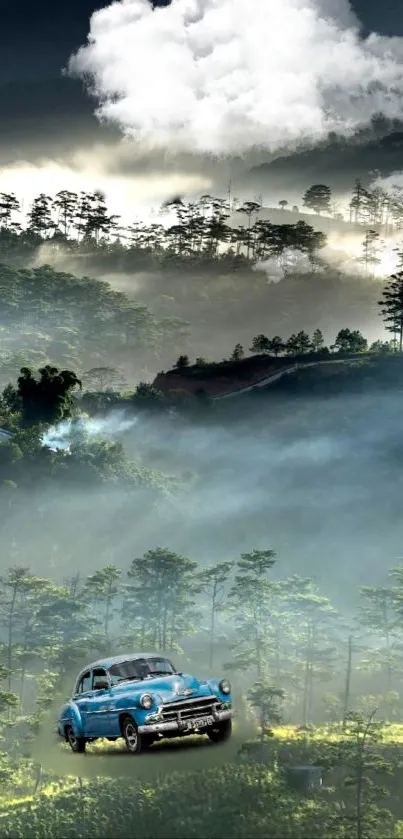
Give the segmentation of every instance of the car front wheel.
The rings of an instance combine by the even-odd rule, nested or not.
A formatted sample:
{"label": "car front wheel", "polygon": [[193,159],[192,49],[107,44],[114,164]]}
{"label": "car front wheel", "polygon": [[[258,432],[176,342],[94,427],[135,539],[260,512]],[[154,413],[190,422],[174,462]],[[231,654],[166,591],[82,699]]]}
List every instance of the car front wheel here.
{"label": "car front wheel", "polygon": [[126,717],[122,723],[122,734],[125,740],[127,749],[131,754],[137,754],[145,750],[150,743],[148,738],[138,732],[137,725],[131,717]]}
{"label": "car front wheel", "polygon": [[76,736],[72,727],[68,726],[66,730],[66,739],[70,746],[73,752],[80,753],[85,752],[86,742],[85,738],[79,737]]}
{"label": "car front wheel", "polygon": [[230,738],[232,731],[232,723],[231,718],[217,723],[210,728],[206,732],[213,743],[220,743],[224,742]]}

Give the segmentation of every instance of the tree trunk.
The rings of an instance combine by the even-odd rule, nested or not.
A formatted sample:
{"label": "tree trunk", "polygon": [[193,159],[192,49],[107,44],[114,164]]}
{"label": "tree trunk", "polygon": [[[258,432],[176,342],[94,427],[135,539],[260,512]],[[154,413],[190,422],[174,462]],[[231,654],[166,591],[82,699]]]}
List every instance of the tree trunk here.
{"label": "tree trunk", "polygon": [[311,674],[312,654],[312,627],[309,623],[307,632],[308,634],[305,666],[304,685],[303,697],[302,718],[303,725],[306,725],[308,721],[309,699]]}
{"label": "tree trunk", "polygon": [[356,802],[356,839],[363,839],[363,771],[364,749],[362,748],[357,768]]}
{"label": "tree trunk", "polygon": [[347,716],[349,708],[352,666],[353,639],[352,635],[349,635],[348,640],[348,652],[346,674],[344,694],[343,703],[343,715],[342,719],[343,723],[343,730],[345,730],[347,720]]}
{"label": "tree trunk", "polygon": [[214,652],[215,632],[215,618],[216,610],[217,588],[217,581],[215,581],[213,587],[211,608],[210,625],[210,634],[209,657],[209,668],[212,669],[213,665]]}
{"label": "tree trunk", "polygon": [[281,676],[281,672],[280,649],[280,635],[278,627],[275,633],[275,677],[276,687],[280,689]]}
{"label": "tree trunk", "polygon": [[12,678],[12,640],[13,622],[15,603],[17,595],[17,584],[15,584],[13,590],[12,600],[10,606],[10,610],[8,620],[7,652],[7,660],[8,676],[7,681],[8,691],[11,692]]}

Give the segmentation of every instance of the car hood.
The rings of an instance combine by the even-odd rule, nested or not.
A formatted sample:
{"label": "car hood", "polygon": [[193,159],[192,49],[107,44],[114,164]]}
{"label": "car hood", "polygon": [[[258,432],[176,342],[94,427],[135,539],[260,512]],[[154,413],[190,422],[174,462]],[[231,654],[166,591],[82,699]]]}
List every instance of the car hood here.
{"label": "car hood", "polygon": [[154,678],[147,678],[140,682],[123,682],[115,688],[115,691],[129,691],[135,693],[149,693],[161,702],[166,702],[201,696],[208,696],[212,694],[212,690],[207,682],[201,681],[189,674],[175,674],[164,676],[158,676]]}

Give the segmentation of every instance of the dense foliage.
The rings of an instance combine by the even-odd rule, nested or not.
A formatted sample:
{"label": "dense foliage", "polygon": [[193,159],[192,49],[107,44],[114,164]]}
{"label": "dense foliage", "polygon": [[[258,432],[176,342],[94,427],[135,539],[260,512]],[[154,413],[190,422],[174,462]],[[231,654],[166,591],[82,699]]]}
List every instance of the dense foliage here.
{"label": "dense foliage", "polygon": [[175,325],[158,323],[146,307],[133,304],[123,293],[113,290],[107,283],[85,277],[80,279],[65,272],[58,272],[48,265],[31,269],[16,269],[4,264],[0,266],[0,277],[2,300],[0,374],[3,384],[15,375],[22,365],[45,366],[49,361],[84,371],[83,362],[89,367],[100,366],[99,361],[107,360],[112,352],[118,362],[123,363],[134,353],[144,352],[148,346],[158,353],[162,341],[171,342]]}
{"label": "dense foliage", "polygon": [[[64,189],[52,198],[43,194],[35,198],[25,220],[16,195],[0,193],[0,282],[3,304],[1,327],[0,384],[5,385],[24,366],[62,365],[75,369],[80,377],[89,369],[106,367],[111,356],[121,385],[144,377],[144,371],[157,371],[161,359],[179,353],[184,344],[199,347],[207,328],[213,328],[218,346],[223,326],[242,322],[242,315],[251,305],[257,312],[266,306],[286,318],[277,287],[267,288],[266,267],[268,263],[289,280],[299,277],[299,258],[307,259],[313,299],[306,320],[316,321],[316,284],[320,298],[326,288],[337,296],[343,293],[336,261],[332,268],[320,257],[328,238],[305,220],[288,223],[284,201],[281,222],[271,222],[260,216],[262,206],[256,201],[223,200],[206,194],[197,202],[186,203],[180,196],[165,204],[149,225],[137,221],[125,228],[109,211],[102,193],[76,194]],[[366,190],[355,185],[351,202],[351,222],[360,227],[364,239],[356,267],[369,277],[380,260],[381,249],[380,230],[399,229],[399,195]],[[333,212],[328,187],[318,184],[307,191],[302,205],[327,214]],[[357,278],[354,306],[358,314],[362,309],[362,273]],[[366,288],[370,308],[372,289]]]}
{"label": "dense foliage", "polygon": [[[45,839],[52,836],[93,839],[102,835],[187,839],[266,837],[360,839],[402,836],[401,759],[399,722],[402,718],[403,568],[396,560],[386,581],[381,568],[378,586],[363,579],[352,595],[355,611],[342,612],[332,595],[312,577],[286,571],[265,531],[265,549],[254,510],[232,519],[234,527],[245,528],[250,514],[257,540],[244,550],[223,550],[220,542],[200,561],[196,543],[183,552],[154,537],[157,520],[172,535],[173,522],[186,522],[189,487],[203,512],[203,493],[210,477],[192,474],[191,453],[180,467],[152,470],[143,451],[161,458],[161,416],[168,441],[174,427],[185,434],[220,421],[229,428],[237,413],[209,401],[209,383],[222,374],[229,381],[259,363],[296,363],[300,368],[278,384],[251,404],[270,423],[279,399],[287,414],[290,394],[318,396],[396,385],[402,350],[402,272],[392,275],[381,296],[381,314],[392,340],[369,343],[357,327],[340,325],[329,347],[320,327],[256,334],[246,350],[238,338],[230,357],[216,364],[198,356],[193,366],[184,344],[187,320],[157,315],[109,283],[37,263],[38,253],[78,262],[91,258],[94,270],[155,271],[160,277],[173,276],[182,295],[191,295],[188,272],[198,272],[200,300],[213,296],[211,277],[228,278],[221,299],[227,301],[240,274],[247,294],[266,301],[266,274],[254,270],[258,262],[273,260],[286,275],[297,277],[296,252],[323,279],[321,256],[327,237],[304,222],[274,224],[259,218],[259,202],[239,204],[205,196],[192,204],[178,198],[166,204],[157,223],[121,227],[100,193],[76,195],[65,190],[52,199],[44,194],[35,199],[23,227],[16,196],[0,194],[0,279],[3,307],[0,337],[0,423],[6,431],[0,443],[0,488],[3,561],[0,584],[0,834],[7,839]],[[118,746],[93,744],[81,761],[58,745],[57,755],[68,760],[68,777],[62,779],[48,760],[54,716],[79,666],[96,657],[133,648],[163,650],[184,668],[199,673],[226,672],[233,683],[239,715],[232,748],[188,742],[178,759],[171,745],[123,769]],[[365,190],[357,182],[350,205],[351,220],[362,227],[364,276],[371,276],[379,260],[379,229],[401,228],[403,212],[400,196]],[[179,390],[164,394],[150,383],[146,367],[160,366],[167,353],[177,357],[173,376],[202,379],[203,387],[192,402]],[[287,771],[301,763],[322,766],[324,787],[303,791],[294,789]],[[315,183],[304,195],[302,204],[318,213],[333,214],[329,187]],[[101,432],[112,421],[133,427],[142,418],[130,455],[124,444]],[[144,380],[134,391],[126,382]]]}

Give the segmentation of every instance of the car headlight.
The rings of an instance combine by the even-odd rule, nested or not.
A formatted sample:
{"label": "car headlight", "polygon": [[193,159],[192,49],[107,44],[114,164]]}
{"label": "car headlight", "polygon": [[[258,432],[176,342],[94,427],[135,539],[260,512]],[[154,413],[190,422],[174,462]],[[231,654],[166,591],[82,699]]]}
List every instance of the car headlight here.
{"label": "car headlight", "polygon": [[231,693],[231,686],[230,682],[226,679],[224,679],[220,681],[219,686],[220,692],[224,694],[225,695],[227,695]]}
{"label": "car headlight", "polygon": [[151,695],[147,694],[143,694],[140,698],[140,703],[141,707],[147,710],[151,708],[153,704],[153,699]]}

